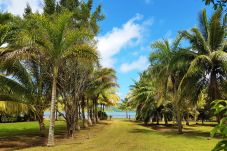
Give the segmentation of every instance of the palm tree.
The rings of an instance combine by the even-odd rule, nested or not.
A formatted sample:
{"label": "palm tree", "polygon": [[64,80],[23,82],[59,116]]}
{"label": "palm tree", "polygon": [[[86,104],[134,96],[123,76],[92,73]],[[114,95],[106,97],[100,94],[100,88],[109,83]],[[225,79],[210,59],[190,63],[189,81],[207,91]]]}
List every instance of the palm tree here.
{"label": "palm tree", "polygon": [[226,2],[226,0],[202,0],[205,1],[206,6],[207,5],[213,4],[215,10],[216,9],[221,8],[222,9],[226,7],[227,0]]}
{"label": "palm tree", "polygon": [[147,74],[148,72],[144,71],[140,76],[140,81],[133,83],[135,84],[131,86],[131,88],[130,92],[128,96],[129,100],[129,105],[130,103],[132,107],[136,108],[136,118],[137,120],[141,120],[147,125],[157,106],[157,102],[155,98],[155,88],[153,80],[151,80],[151,77]]}
{"label": "palm tree", "polygon": [[181,81],[188,68],[190,62],[194,57],[194,56],[193,52],[189,52],[187,51],[189,50],[180,48],[180,43],[182,39],[182,35],[178,35],[172,44],[167,40],[159,41],[155,42],[150,46],[156,51],[153,53],[151,53],[150,58],[151,65],[150,66],[150,72],[152,73],[156,80],[155,81],[159,84],[160,84],[161,88],[163,91],[163,96],[166,100],[167,98],[167,93],[168,93],[172,94],[172,98],[171,98],[174,105],[175,112],[178,125],[178,132],[182,134],[182,121],[181,123],[183,109],[180,100],[178,88]]}
{"label": "palm tree", "polygon": [[[42,16],[38,14],[34,14],[25,19],[24,28],[17,33],[17,49],[9,54],[7,58],[11,57],[15,57],[21,54],[29,54],[29,56],[35,56],[38,54],[44,58],[45,62],[51,64],[52,82],[52,89],[50,115],[50,123],[48,141],[48,146],[54,146],[54,137],[55,115],[55,108],[57,84],[57,79],[61,63],[68,58],[75,58],[79,57],[86,58],[97,58],[96,52],[89,42],[91,42],[93,35],[85,31],[87,29],[79,28],[76,29],[71,27],[72,14],[68,12],[63,12],[65,13],[60,14],[53,19],[53,18],[46,16]],[[12,48],[15,49],[15,46]]]}
{"label": "palm tree", "polygon": [[104,92],[109,89],[118,87],[118,85],[116,81],[116,74],[114,70],[110,68],[99,68],[94,71],[93,76],[91,83],[91,85],[88,91],[88,96],[93,102],[92,101],[93,107],[93,112],[92,121],[94,124],[98,122],[99,121],[98,114],[98,102],[100,95]]}
{"label": "palm tree", "polygon": [[226,59],[227,55],[226,26],[227,20],[226,15],[222,19],[223,13],[222,15],[222,10],[218,9],[213,14],[209,20],[206,14],[206,10],[202,10],[199,19],[199,24],[200,24],[199,28],[193,28],[189,31],[185,31],[181,32],[184,37],[190,42],[191,48],[190,52],[194,53],[195,57],[191,63],[189,68],[187,72],[182,80],[180,85],[181,93],[182,97],[193,101],[197,101],[199,95],[203,89],[208,88],[208,108],[211,101],[218,99],[223,99],[223,84],[225,84],[224,80],[226,79],[226,72],[227,70],[226,65],[227,61]]}
{"label": "palm tree", "polygon": [[49,106],[50,90],[49,92],[50,84],[50,77],[47,72],[49,68],[47,65],[39,64],[33,60],[27,60],[22,63],[17,60],[5,60],[0,66],[0,80],[1,84],[0,89],[1,90],[0,95],[0,101],[5,101],[27,105],[27,108],[33,111],[38,119],[39,124],[40,128],[40,132],[41,136],[45,136],[44,112]]}

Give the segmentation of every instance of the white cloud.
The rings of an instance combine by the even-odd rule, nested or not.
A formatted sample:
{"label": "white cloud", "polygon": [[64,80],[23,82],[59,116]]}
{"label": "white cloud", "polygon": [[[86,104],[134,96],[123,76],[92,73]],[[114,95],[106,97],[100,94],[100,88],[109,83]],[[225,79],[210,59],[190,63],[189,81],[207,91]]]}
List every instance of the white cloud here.
{"label": "white cloud", "polygon": [[141,71],[147,68],[149,64],[148,59],[146,56],[141,56],[138,58],[139,59],[130,63],[123,63],[120,68],[121,72],[122,72],[126,73],[134,70],[138,70]]}
{"label": "white cloud", "polygon": [[131,19],[119,28],[116,27],[112,29],[113,30],[109,32],[103,36],[97,37],[98,42],[97,47],[101,55],[101,64],[105,67],[113,67],[117,60],[113,57],[118,54],[122,49],[123,48],[131,46],[131,47],[139,44],[141,39],[142,39],[143,31],[145,27],[146,26],[151,25],[153,22],[153,20],[147,20],[140,24],[136,22],[142,19],[142,15],[138,14],[136,16]]}
{"label": "white cloud", "polygon": [[26,6],[28,2],[31,7],[33,11],[34,12],[39,11],[37,12],[41,12],[43,11],[42,8],[43,1],[41,0],[0,0],[0,6],[2,6],[4,11],[11,12],[13,14],[22,16],[24,12],[24,9]]}

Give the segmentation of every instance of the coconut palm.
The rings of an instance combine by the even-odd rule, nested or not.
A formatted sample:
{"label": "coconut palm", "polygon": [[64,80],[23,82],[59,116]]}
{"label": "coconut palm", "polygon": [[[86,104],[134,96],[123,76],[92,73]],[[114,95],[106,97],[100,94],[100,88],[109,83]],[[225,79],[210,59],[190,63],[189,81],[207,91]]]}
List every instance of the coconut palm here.
{"label": "coconut palm", "polygon": [[155,110],[155,109],[157,106],[157,102],[155,99],[155,88],[154,83],[151,79],[151,78],[147,76],[146,72],[145,72],[140,75],[140,81],[133,83],[135,84],[131,86],[131,90],[128,97],[129,99],[130,104],[135,108],[136,108],[136,118],[137,120],[141,120],[146,124],[148,123]]}
{"label": "coconut palm", "polygon": [[90,87],[88,90],[88,96],[93,102],[92,101],[93,107],[93,116],[91,117],[92,121],[94,124],[99,121],[98,114],[98,102],[100,95],[104,92],[109,89],[118,87],[118,85],[116,81],[116,74],[114,70],[110,68],[99,68],[94,71]]}
{"label": "coconut palm", "polygon": [[182,134],[182,126],[181,122],[182,118],[182,109],[180,106],[179,100],[180,100],[178,92],[178,87],[183,77],[185,72],[186,72],[190,62],[194,57],[193,53],[189,52],[185,49],[180,48],[180,43],[182,39],[182,35],[178,35],[172,44],[167,40],[159,41],[154,42],[151,46],[155,51],[156,52],[151,53],[150,58],[151,65],[150,66],[150,71],[153,75],[155,78],[157,83],[161,84],[160,86],[163,91],[163,96],[165,100],[166,98],[168,93],[172,94],[172,103],[173,101],[176,116],[178,125],[178,132]]}
{"label": "coconut palm", "polygon": [[222,90],[224,82],[226,78],[226,74],[227,68],[226,69],[227,57],[227,42],[225,38],[226,34],[226,22],[227,24],[226,14],[223,19],[222,10],[218,9],[213,14],[209,19],[206,14],[206,10],[202,10],[199,19],[199,24],[200,24],[199,28],[193,28],[189,31],[185,31],[181,32],[184,37],[190,42],[191,48],[190,52],[193,52],[195,55],[195,57],[191,63],[189,68],[187,72],[181,82],[181,93],[184,98],[194,101],[198,100],[199,95],[204,88],[208,88],[208,104],[214,100],[223,98]]}

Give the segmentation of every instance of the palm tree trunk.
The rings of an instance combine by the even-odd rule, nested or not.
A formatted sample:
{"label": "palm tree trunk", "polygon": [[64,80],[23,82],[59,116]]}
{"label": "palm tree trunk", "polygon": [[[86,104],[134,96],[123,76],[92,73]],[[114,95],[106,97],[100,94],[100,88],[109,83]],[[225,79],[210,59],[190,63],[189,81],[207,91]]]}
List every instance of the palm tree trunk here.
{"label": "palm tree trunk", "polygon": [[47,146],[54,146],[54,136],[55,120],[55,109],[56,95],[57,83],[58,67],[56,66],[54,66],[53,70],[53,74],[52,89],[51,103],[50,114],[50,121],[49,128],[48,141]]}
{"label": "palm tree trunk", "polygon": [[58,111],[57,113],[58,109],[58,104],[56,103],[55,118],[55,121],[59,120],[58,119]]}
{"label": "palm tree trunk", "polygon": [[177,113],[176,117],[177,121],[178,133],[181,134],[183,133],[182,129],[183,129],[182,121],[182,117],[181,113],[179,109],[177,109]]}
{"label": "palm tree trunk", "polygon": [[164,115],[165,126],[166,125],[168,125],[168,119],[166,115]]}
{"label": "palm tree trunk", "polygon": [[[222,99],[221,96],[220,91],[218,85],[217,79],[217,75],[214,69],[213,69],[211,73],[210,79],[209,94],[208,92],[210,100],[210,103],[209,106],[213,100],[214,101],[218,99]],[[220,114],[219,114],[217,115],[216,116],[217,122],[220,123]]]}
{"label": "palm tree trunk", "polygon": [[97,124],[99,121],[98,116],[98,112],[97,105],[98,107],[97,100],[95,100],[95,119]]}
{"label": "palm tree trunk", "polygon": [[159,112],[157,112],[156,121],[157,122],[156,125],[159,125]]}
{"label": "palm tree trunk", "polygon": [[92,115],[91,110],[89,106],[89,99],[87,99],[87,115],[88,125],[91,126],[92,126],[91,115],[91,113]]}
{"label": "palm tree trunk", "polygon": [[92,113],[92,123],[95,124],[97,123],[96,116],[96,104],[95,100],[93,100]]}
{"label": "palm tree trunk", "polygon": [[40,111],[37,116],[38,116],[38,119],[40,131],[40,136],[43,137],[45,136],[45,128],[44,119],[43,115],[44,117],[44,112],[42,111]]}
{"label": "palm tree trunk", "polygon": [[83,127],[85,128],[89,127],[88,126],[86,122],[85,111],[85,105],[86,105],[84,96],[83,95],[81,105],[82,115]]}
{"label": "palm tree trunk", "polygon": [[79,101],[77,96],[74,97],[76,98],[74,98],[76,102],[76,113],[75,111],[76,115],[75,120],[76,118],[75,122],[76,126],[75,124],[75,128],[78,132],[80,130],[79,119]]}
{"label": "palm tree trunk", "polygon": [[185,119],[187,127],[188,125],[189,127],[189,113],[187,111]]}

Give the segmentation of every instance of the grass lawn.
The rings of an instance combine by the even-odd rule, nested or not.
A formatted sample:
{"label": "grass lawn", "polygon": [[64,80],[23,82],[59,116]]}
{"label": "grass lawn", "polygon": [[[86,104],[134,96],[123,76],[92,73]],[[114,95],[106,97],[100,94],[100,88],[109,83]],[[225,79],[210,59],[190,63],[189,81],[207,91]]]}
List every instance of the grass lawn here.
{"label": "grass lawn", "polygon": [[209,139],[209,132],[212,128],[211,126],[207,126],[195,125],[185,127],[184,131],[185,133],[180,135],[176,134],[176,129],[171,127],[157,126],[152,125],[145,127],[139,123],[134,122],[121,119],[115,119],[111,121],[106,121],[94,126],[89,129],[83,130],[75,135],[75,139],[66,139],[65,133],[65,125],[63,121],[56,122],[56,145],[54,148],[50,148],[43,146],[47,140],[38,136],[38,123],[34,122],[4,124],[0,124],[0,148],[7,149],[20,149],[40,151],[41,150],[56,150],[63,151],[67,150],[84,151],[208,151],[212,149],[216,143],[217,143],[218,139]]}

